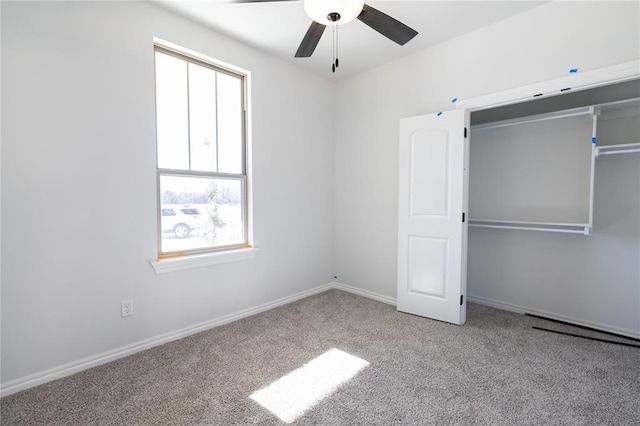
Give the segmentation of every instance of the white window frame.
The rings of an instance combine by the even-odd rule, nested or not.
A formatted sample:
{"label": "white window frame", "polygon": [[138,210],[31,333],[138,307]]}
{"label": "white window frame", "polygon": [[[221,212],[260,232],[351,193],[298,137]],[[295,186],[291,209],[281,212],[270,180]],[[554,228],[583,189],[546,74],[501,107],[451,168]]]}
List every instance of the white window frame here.
{"label": "white window frame", "polygon": [[[258,249],[254,246],[252,227],[251,165],[250,98],[250,72],[199,53],[154,37],[154,59],[156,51],[175,56],[184,60],[211,68],[216,71],[242,78],[243,130],[243,161],[241,174],[233,174],[213,172],[197,172],[182,170],[175,170],[159,168],[156,161],[156,185],[157,203],[156,207],[158,240],[157,241],[157,258],[150,261],[151,265],[157,273],[168,272],[248,259],[254,257]],[[221,179],[232,179],[241,181],[242,189],[242,204],[244,224],[244,241],[240,244],[164,253],[161,250],[161,206],[160,175],[169,176],[192,176]]]}

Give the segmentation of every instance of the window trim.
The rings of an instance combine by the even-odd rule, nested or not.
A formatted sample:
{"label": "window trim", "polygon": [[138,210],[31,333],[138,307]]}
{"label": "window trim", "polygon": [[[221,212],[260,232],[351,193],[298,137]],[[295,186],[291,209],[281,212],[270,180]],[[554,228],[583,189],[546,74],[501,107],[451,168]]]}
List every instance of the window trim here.
{"label": "window trim", "polygon": [[[257,250],[253,243],[253,224],[251,181],[251,164],[250,99],[250,89],[251,75],[249,71],[155,37],[153,41],[154,63],[156,51],[165,54],[212,69],[217,72],[240,78],[242,82],[241,93],[241,112],[242,140],[241,151],[242,159],[241,166],[242,170],[240,174],[169,169],[158,167],[157,156],[157,138],[155,143],[156,155],[156,189],[157,243],[156,252],[158,257],[150,262],[156,273],[197,267],[254,257]],[[241,200],[244,223],[244,242],[237,244],[202,248],[202,249],[162,252],[161,208],[160,175],[205,177],[224,179],[239,180],[242,188]]]}
{"label": "window trim", "polygon": [[236,248],[232,250],[210,252],[197,254],[177,255],[161,259],[156,259],[149,261],[156,274],[179,271],[237,261],[252,259],[260,249],[256,247],[247,246],[242,248]]}

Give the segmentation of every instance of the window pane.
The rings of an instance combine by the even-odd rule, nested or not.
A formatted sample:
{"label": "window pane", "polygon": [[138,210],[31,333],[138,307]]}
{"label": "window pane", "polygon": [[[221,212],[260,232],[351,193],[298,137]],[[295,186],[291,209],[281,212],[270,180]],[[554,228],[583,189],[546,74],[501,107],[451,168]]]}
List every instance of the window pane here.
{"label": "window pane", "polygon": [[163,254],[212,250],[239,247],[247,243],[247,227],[245,167],[243,91],[244,77],[208,65],[177,53],[168,53],[159,48],[156,52],[156,112],[159,183],[158,227],[160,236],[159,253]]}
{"label": "window pane", "polygon": [[191,63],[189,63],[189,102],[191,170],[217,172],[216,147],[216,85],[216,71]]}
{"label": "window pane", "polygon": [[243,217],[243,185],[240,179],[222,179],[160,175],[161,212],[172,210],[176,214],[172,216],[161,215],[161,253],[171,252],[203,249],[221,246],[243,244],[245,240]]}
{"label": "window pane", "polygon": [[218,109],[218,171],[225,173],[242,173],[242,117],[243,113],[242,108],[242,86],[240,78],[235,77],[218,72],[217,83]]}
{"label": "window pane", "polygon": [[183,169],[188,170],[189,166],[188,131],[187,83],[187,63],[182,60],[156,51],[156,113],[158,168]]}

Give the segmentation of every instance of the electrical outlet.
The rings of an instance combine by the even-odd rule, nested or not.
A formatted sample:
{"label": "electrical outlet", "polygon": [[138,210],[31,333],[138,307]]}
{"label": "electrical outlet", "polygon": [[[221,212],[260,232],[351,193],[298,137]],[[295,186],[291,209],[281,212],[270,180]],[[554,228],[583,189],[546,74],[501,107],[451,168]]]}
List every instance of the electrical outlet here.
{"label": "electrical outlet", "polygon": [[133,300],[123,300],[125,301],[121,301],[121,317],[124,317],[133,315]]}

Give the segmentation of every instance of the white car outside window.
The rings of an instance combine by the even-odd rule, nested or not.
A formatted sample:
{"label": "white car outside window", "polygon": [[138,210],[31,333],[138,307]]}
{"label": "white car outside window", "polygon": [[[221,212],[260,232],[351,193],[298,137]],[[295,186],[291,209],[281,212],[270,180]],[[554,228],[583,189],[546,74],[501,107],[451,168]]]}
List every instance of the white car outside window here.
{"label": "white car outside window", "polygon": [[176,206],[170,205],[163,205],[161,208],[161,228],[163,233],[172,233],[178,238],[186,238],[195,229],[199,228],[201,225],[200,212],[197,208],[187,205]]}

